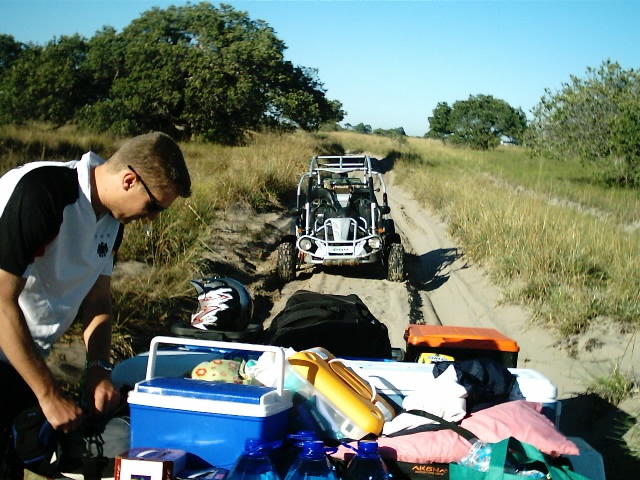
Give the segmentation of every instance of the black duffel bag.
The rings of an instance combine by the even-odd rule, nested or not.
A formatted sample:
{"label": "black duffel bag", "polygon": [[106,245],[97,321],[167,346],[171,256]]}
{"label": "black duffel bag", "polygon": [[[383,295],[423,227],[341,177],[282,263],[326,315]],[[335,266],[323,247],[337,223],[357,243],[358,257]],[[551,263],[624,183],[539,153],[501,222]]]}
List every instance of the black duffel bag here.
{"label": "black duffel bag", "polygon": [[344,295],[325,294],[303,290],[298,290],[287,301],[284,309],[275,316],[268,328],[263,332],[263,344],[292,348],[297,351],[318,347],[323,347],[337,357],[390,359],[393,355],[387,327],[372,314],[362,300],[356,294]]}

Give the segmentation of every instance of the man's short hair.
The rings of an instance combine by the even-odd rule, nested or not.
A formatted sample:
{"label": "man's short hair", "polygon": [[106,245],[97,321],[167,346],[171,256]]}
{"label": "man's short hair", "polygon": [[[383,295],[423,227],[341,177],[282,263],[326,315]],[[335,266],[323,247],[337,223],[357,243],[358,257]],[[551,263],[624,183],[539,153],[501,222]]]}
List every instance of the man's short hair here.
{"label": "man's short hair", "polygon": [[115,166],[121,168],[131,164],[150,186],[162,188],[175,188],[177,195],[188,198],[191,194],[191,179],[181,149],[169,135],[161,132],[154,132],[134,137],[126,141],[108,161],[114,162]]}

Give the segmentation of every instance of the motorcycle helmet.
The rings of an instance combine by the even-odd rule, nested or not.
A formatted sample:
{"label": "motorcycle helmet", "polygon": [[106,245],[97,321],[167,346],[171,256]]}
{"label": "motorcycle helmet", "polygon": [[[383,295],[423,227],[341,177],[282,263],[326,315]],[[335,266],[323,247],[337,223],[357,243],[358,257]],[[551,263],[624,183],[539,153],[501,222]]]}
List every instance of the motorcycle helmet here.
{"label": "motorcycle helmet", "polygon": [[199,280],[191,280],[190,283],[197,289],[198,311],[191,316],[191,326],[197,329],[206,330],[242,331],[247,328],[251,320],[253,312],[253,304],[252,299],[246,287],[234,279],[226,277],[212,277]]}

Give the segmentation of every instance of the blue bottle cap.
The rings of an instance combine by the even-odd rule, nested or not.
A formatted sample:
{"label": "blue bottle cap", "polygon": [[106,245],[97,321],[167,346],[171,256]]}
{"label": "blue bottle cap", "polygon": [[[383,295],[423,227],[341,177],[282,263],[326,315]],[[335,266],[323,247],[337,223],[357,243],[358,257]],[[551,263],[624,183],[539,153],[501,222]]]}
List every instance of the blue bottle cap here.
{"label": "blue bottle cap", "polygon": [[266,453],[276,449],[280,447],[282,443],[281,441],[272,441],[268,442],[263,439],[255,438],[247,438],[245,441],[245,452],[253,455],[261,453]]}
{"label": "blue bottle cap", "polygon": [[305,441],[309,441],[318,440],[318,437],[315,431],[311,430],[301,430],[296,433],[288,435],[288,439],[292,442],[297,446],[302,446]]}
{"label": "blue bottle cap", "polygon": [[309,458],[315,458],[322,457],[326,455],[325,449],[324,442],[320,440],[308,440],[303,442],[302,449],[302,455]]}
{"label": "blue bottle cap", "polygon": [[358,443],[358,449],[359,453],[370,454],[376,454],[378,450],[378,443],[373,440],[360,440]]}

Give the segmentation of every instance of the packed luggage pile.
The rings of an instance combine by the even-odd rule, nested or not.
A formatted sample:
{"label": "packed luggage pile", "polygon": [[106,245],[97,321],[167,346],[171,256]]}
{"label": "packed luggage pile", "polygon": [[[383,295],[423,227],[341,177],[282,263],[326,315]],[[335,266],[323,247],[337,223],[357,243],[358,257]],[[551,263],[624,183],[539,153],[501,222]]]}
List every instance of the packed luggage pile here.
{"label": "packed luggage pile", "polygon": [[[375,318],[357,296],[329,296],[303,291],[296,293],[263,334],[231,341],[191,335],[155,337],[148,352],[120,363],[113,372],[113,381],[128,392],[129,442],[102,473],[120,480],[198,478],[224,480],[349,480],[507,478],[604,479],[601,458],[587,458],[587,443],[567,437],[558,430],[560,410],[555,386],[538,371],[517,367],[518,343],[493,329],[408,325],[405,332],[406,347],[402,353],[392,350],[384,325]],[[299,464],[312,458],[329,469],[323,473],[311,473]],[[367,473],[354,466],[364,455],[371,461]]]}

